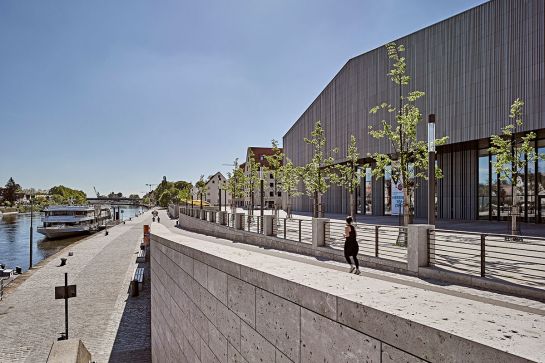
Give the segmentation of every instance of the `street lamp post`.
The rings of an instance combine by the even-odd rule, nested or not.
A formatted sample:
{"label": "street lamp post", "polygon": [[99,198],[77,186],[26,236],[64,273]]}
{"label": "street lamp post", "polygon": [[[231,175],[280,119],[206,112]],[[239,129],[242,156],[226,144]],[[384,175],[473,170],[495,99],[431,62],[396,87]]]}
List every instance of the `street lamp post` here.
{"label": "street lamp post", "polygon": [[263,169],[261,166],[259,174],[260,178],[260,214],[262,218],[264,214],[264,184],[263,173]]}
{"label": "street lamp post", "polygon": [[30,227],[29,246],[29,269],[31,269],[33,265],[33,200],[32,195],[30,195],[31,215]]}
{"label": "street lamp post", "polygon": [[436,157],[435,138],[435,114],[430,114],[428,118],[428,225],[435,225],[435,161]]}

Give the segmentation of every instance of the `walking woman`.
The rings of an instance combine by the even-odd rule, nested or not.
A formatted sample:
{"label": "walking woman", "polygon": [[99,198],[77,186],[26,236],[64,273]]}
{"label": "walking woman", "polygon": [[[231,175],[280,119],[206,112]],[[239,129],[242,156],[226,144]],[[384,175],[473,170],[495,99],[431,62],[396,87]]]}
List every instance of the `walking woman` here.
{"label": "walking woman", "polygon": [[[350,216],[346,218],[346,224],[344,234],[345,239],[344,252],[346,260],[350,264],[350,268],[349,273],[353,272],[358,275],[360,274],[359,263],[357,257],[358,252],[359,248],[356,238],[356,232],[354,227],[352,224],[353,220]],[[350,257],[353,257],[354,262],[351,261]]]}

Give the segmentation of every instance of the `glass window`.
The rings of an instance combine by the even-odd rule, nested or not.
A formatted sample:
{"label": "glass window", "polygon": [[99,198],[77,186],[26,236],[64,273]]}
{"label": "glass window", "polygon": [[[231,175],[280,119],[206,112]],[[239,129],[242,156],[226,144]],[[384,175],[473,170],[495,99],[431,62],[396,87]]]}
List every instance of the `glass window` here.
{"label": "glass window", "polygon": [[365,214],[372,214],[372,173],[371,168],[367,167],[365,171],[365,181],[364,185],[365,189]]}
{"label": "glass window", "polygon": [[490,211],[490,197],[489,193],[490,183],[489,177],[490,171],[489,156],[487,152],[486,155],[479,156],[478,171],[478,204],[479,208],[478,213],[478,219],[488,219]]}
{"label": "glass window", "polygon": [[391,166],[389,166],[385,168],[384,179],[384,214],[387,215],[391,215],[392,210],[391,209],[391,189],[392,185],[391,174]]}
{"label": "glass window", "polygon": [[[541,223],[545,222],[545,161],[540,159],[537,162],[537,171],[535,177],[535,193],[537,193],[536,206],[540,209],[535,211],[541,216]],[[539,140],[537,150],[538,154],[545,154],[545,140]]]}

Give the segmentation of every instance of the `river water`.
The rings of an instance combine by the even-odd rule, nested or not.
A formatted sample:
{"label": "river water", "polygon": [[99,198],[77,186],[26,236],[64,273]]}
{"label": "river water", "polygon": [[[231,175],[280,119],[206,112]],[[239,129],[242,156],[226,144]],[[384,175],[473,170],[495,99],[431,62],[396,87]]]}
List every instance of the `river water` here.
{"label": "river water", "polygon": [[[20,214],[6,215],[0,217],[0,263],[6,265],[6,268],[14,268],[20,266],[24,272],[29,268],[29,248],[30,226],[31,216],[29,212]],[[37,226],[41,224],[42,213],[35,212],[33,216],[33,265],[54,254],[63,248],[87,236],[85,235],[64,239],[48,240],[42,235],[36,232]],[[139,207],[129,206],[121,206],[123,219],[127,219],[132,217],[143,210]]]}

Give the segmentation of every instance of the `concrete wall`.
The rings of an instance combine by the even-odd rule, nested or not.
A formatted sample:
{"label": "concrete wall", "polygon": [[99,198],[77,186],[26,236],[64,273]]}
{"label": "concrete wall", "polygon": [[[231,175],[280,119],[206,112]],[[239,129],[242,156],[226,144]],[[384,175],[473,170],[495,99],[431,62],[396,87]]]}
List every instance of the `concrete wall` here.
{"label": "concrete wall", "polygon": [[[521,362],[526,360],[479,343],[365,305],[329,292],[305,284],[298,278],[289,279],[280,273],[275,274],[275,258],[267,256],[253,264],[245,264],[236,256],[242,251],[231,247],[218,247],[206,242],[179,243],[159,235],[152,234],[151,254],[152,284],[152,350],[153,362],[405,362],[452,362],[456,361],[475,362]],[[268,264],[271,273],[263,272]],[[214,252],[217,247],[222,253]],[[251,253],[252,258],[260,258]]]}

